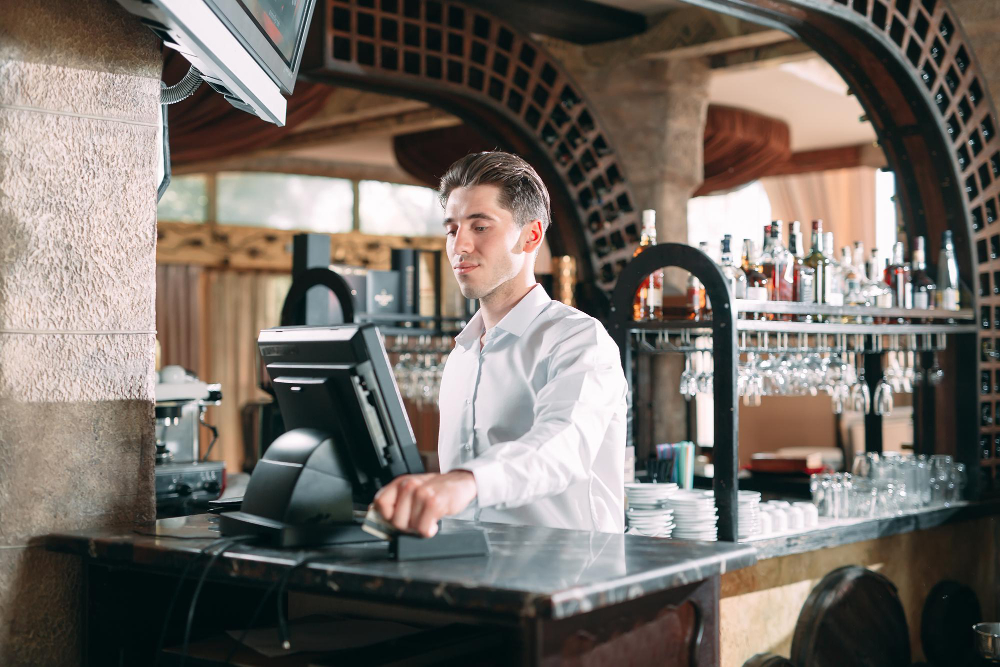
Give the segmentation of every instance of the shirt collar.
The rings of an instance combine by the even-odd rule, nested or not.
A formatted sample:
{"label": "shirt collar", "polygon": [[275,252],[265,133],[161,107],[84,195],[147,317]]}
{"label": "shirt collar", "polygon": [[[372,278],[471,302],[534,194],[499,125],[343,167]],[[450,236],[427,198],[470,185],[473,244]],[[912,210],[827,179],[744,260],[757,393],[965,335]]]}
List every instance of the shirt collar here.
{"label": "shirt collar", "polygon": [[[550,303],[551,299],[540,283],[536,284],[502,319],[494,328],[520,337],[545,306]],[[477,311],[465,328],[458,335],[455,339],[457,343],[465,347],[484,334],[485,328],[481,311]]]}

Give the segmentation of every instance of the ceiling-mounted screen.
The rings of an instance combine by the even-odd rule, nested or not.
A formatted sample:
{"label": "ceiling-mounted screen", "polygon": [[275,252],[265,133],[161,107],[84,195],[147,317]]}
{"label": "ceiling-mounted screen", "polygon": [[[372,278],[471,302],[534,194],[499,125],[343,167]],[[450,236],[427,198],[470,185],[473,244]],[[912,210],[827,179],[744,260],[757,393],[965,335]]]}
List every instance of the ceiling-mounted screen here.
{"label": "ceiling-mounted screen", "polygon": [[117,0],[121,5],[137,16],[169,46],[181,53],[202,73],[204,80],[235,106],[278,125],[284,125],[286,104],[282,94],[292,93],[316,0]]}

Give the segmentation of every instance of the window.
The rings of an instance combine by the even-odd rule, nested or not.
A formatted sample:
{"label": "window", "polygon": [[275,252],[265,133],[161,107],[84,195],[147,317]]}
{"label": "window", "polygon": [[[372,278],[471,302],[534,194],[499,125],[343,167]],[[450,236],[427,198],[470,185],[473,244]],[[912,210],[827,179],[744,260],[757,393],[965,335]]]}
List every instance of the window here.
{"label": "window", "polygon": [[895,202],[896,184],[894,172],[878,170],[876,174],[876,246],[882,259],[891,258],[893,246],[897,238],[897,208]]}
{"label": "window", "polygon": [[758,180],[746,186],[726,194],[701,196],[689,199],[687,224],[688,244],[696,247],[700,241],[708,241],[711,256],[718,260],[721,254],[720,242],[725,234],[732,234],[732,251],[735,261],[739,262],[739,256],[744,238],[751,238],[760,246],[760,230],[771,221],[771,204],[765,189]]}
{"label": "window", "polygon": [[367,234],[380,235],[425,236],[438,236],[444,233],[442,225],[443,213],[435,190],[424,187],[365,180],[359,183],[359,205],[360,231]]}
{"label": "window", "polygon": [[181,222],[202,223],[208,219],[207,210],[208,198],[206,177],[200,174],[190,175],[173,176],[167,190],[163,195],[158,204],[157,215],[158,220]]}
{"label": "window", "polygon": [[353,226],[353,186],[351,180],[311,176],[283,174],[220,172],[217,178],[217,200],[218,222],[222,224],[258,226],[328,233],[349,232]]}

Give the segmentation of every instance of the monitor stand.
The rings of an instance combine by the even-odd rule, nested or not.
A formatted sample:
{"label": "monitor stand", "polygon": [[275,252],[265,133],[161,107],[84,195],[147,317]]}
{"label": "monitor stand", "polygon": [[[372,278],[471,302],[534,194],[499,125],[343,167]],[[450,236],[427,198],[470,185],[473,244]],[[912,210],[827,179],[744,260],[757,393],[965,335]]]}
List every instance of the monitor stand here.
{"label": "monitor stand", "polygon": [[[379,542],[383,540],[362,530],[360,523],[353,522],[318,525],[295,525],[243,512],[219,513],[220,532],[223,536],[240,535],[254,535],[260,538],[259,545],[283,548],[304,548]],[[389,557],[398,561],[408,561],[444,558],[489,556],[489,545],[483,530],[474,528],[461,530],[440,532],[433,537],[427,538],[405,534],[396,535],[389,540]]]}
{"label": "monitor stand", "polygon": [[287,523],[244,512],[239,511],[219,513],[220,532],[223,536],[236,535],[253,535],[261,538],[257,544],[282,548],[300,548],[362,543],[383,541],[378,538],[362,530],[360,523],[350,522],[317,525],[313,524],[300,525]]}

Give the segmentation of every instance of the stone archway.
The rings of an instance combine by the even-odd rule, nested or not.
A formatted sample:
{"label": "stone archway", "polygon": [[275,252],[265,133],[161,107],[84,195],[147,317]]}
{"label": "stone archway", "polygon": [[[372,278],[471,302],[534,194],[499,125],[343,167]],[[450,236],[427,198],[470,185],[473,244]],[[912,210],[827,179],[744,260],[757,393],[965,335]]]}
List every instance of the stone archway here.
{"label": "stone archway", "polygon": [[[993,226],[1000,215],[1000,143],[996,113],[974,55],[947,0],[684,0],[689,3],[785,30],[815,50],[838,70],[866,110],[898,181],[898,200],[909,235],[926,235],[934,258],[943,229],[953,230],[961,271],[972,287],[971,304],[984,322],[976,345],[955,345],[949,360],[955,411],[947,410],[948,423],[937,423],[939,437],[957,438],[960,457],[982,469],[989,483],[1000,460],[1000,435],[993,423],[1000,414],[1000,367],[989,351],[1000,348],[1000,286],[1000,254],[1000,227]],[[555,59],[527,35],[467,3],[438,0],[320,0],[300,72],[304,78],[411,95],[455,113],[503,146],[531,158],[552,191],[554,209],[560,210],[551,240],[554,253],[575,254],[592,313],[599,314],[601,301],[638,243],[638,214],[626,175],[604,130],[582,91]]]}

